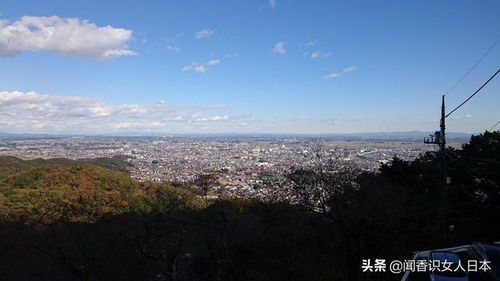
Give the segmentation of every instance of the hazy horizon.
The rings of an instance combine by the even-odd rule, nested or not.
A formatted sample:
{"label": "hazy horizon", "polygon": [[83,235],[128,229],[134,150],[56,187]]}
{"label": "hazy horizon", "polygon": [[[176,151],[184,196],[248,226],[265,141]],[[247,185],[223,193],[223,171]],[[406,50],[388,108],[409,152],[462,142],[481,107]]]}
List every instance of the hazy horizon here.
{"label": "hazy horizon", "polygon": [[[354,140],[361,139],[384,139],[388,140],[409,139],[419,140],[434,133],[430,131],[407,131],[405,132],[365,132],[343,133],[325,133],[321,134],[307,133],[243,133],[236,133],[232,132],[222,133],[173,133],[151,132],[137,132],[105,133],[100,134],[96,133],[81,134],[75,133],[62,133],[60,134],[51,132],[47,133],[18,133],[0,132],[0,139],[4,137],[29,136],[44,138],[42,137],[126,137],[209,137],[243,137],[297,137],[301,138],[312,137],[322,137],[338,139],[350,139]],[[457,132],[447,132],[448,139],[455,140],[453,139],[468,140],[473,135],[477,135],[484,132],[471,133]]]}

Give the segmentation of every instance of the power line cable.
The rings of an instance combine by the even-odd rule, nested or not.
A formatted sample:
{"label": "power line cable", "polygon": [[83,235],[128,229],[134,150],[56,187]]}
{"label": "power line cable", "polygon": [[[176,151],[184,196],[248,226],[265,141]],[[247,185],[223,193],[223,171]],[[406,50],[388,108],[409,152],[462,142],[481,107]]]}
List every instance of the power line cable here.
{"label": "power line cable", "polygon": [[494,126],[493,125],[489,131],[493,131],[496,127],[499,123],[500,125],[500,120],[496,122]]}
{"label": "power line cable", "polygon": [[458,109],[462,106],[478,93],[500,72],[500,67],[483,85],[479,88],[469,97],[466,100],[456,107],[449,113],[444,117],[446,118],[449,116]]}
{"label": "power line cable", "polygon": [[453,90],[470,74],[481,62],[496,46],[500,41],[500,38],[498,38],[494,43],[480,58],[462,77],[445,93],[445,97],[447,95]]}

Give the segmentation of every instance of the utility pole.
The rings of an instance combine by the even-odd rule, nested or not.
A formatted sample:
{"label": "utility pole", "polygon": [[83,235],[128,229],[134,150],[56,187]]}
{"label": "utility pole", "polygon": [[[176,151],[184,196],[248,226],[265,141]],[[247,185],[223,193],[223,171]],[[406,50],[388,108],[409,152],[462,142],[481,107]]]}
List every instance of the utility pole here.
{"label": "utility pole", "polygon": [[429,144],[435,144],[439,146],[440,153],[437,154],[439,158],[440,163],[439,167],[442,186],[440,193],[440,197],[441,201],[440,205],[443,210],[439,215],[444,225],[443,228],[444,232],[443,233],[442,242],[445,246],[449,241],[450,232],[452,228],[448,223],[447,214],[447,186],[450,182],[451,178],[446,177],[446,162],[445,158],[446,140],[446,135],[445,131],[446,127],[445,122],[446,117],[445,110],[445,95],[442,95],[441,112],[440,126],[440,130],[436,132],[428,138],[424,138],[424,143]]}
{"label": "utility pole", "polygon": [[439,145],[440,152],[444,152],[446,148],[446,144],[445,129],[446,128],[445,123],[446,116],[445,111],[445,95],[442,95],[441,113],[440,126],[440,131],[435,131],[434,135],[430,135],[429,138],[424,138],[424,143],[429,144],[435,144]]}
{"label": "utility pole", "polygon": [[446,147],[445,128],[445,95],[442,95],[441,115],[440,126],[440,132],[441,136],[440,147],[441,152],[444,152]]}

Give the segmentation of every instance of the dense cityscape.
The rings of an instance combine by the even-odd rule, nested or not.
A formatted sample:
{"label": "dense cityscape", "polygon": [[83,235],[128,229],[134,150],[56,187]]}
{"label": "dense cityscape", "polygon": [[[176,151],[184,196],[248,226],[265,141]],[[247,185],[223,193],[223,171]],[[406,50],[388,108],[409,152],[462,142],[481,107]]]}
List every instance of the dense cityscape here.
{"label": "dense cityscape", "polygon": [[[193,183],[202,174],[213,174],[217,179],[208,195],[215,197],[221,195],[244,198],[269,199],[274,196],[273,189],[287,174],[295,169],[313,165],[318,158],[330,159],[368,171],[375,171],[382,163],[386,163],[396,156],[405,160],[412,160],[423,152],[435,149],[435,147],[414,139],[406,140],[368,140],[354,139],[350,140],[328,139],[316,137],[184,137],[176,136],[160,137],[80,137],[24,138],[4,139],[0,140],[0,155],[12,155],[23,159],[50,158],[86,159],[104,157],[119,157],[128,162],[131,175],[138,180],[159,182],[170,181]],[[461,142],[456,141],[450,144],[459,147]]]}

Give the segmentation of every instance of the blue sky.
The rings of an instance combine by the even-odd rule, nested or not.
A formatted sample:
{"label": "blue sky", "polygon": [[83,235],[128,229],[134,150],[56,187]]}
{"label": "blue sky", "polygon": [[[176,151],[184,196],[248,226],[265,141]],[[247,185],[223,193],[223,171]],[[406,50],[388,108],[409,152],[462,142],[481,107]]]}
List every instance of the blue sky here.
{"label": "blue sky", "polygon": [[[500,1],[307,1],[303,0],[249,1],[42,1],[4,0],[0,8],[0,130],[10,132],[85,133],[218,133],[222,132],[301,133],[333,133],[434,130],[438,127],[440,95],[449,89],[500,37]],[[449,131],[480,132],[488,129],[500,119],[500,80],[496,79],[448,120]],[[446,97],[449,109],[460,103],[499,68],[500,46],[497,46],[465,80]]]}

